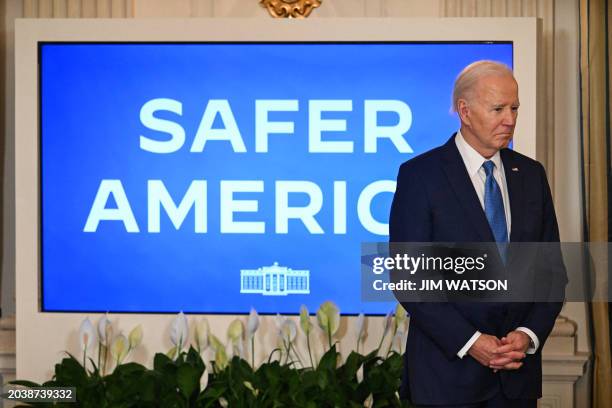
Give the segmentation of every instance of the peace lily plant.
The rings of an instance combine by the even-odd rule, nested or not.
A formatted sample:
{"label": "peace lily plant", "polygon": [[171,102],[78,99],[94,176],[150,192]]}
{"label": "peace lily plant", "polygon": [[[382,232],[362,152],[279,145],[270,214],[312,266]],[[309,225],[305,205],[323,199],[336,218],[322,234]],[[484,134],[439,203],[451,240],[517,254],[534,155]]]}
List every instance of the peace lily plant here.
{"label": "peace lily plant", "polygon": [[[400,401],[397,392],[402,364],[401,349],[408,322],[407,314],[399,304],[383,321],[383,333],[377,347],[366,355],[358,353],[367,336],[367,317],[362,313],[355,318],[355,349],[343,360],[334,341],[340,327],[340,310],[332,301],[326,301],[316,310],[316,327],[306,306],[300,308],[298,325],[293,318],[277,315],[274,321],[279,346],[273,350],[262,364],[256,366],[256,334],[260,326],[259,316],[254,308],[245,319],[237,318],[228,325],[226,345],[212,332],[206,318],[179,313],[170,323],[169,339],[172,346],[167,352],[154,354],[152,369],[134,362],[126,362],[143,341],[142,325],[135,326],[127,336],[114,327],[108,315],[103,315],[95,326],[87,316],[79,327],[79,338],[82,354],[78,359],[69,354],[55,366],[54,378],[42,384],[25,381],[13,382],[26,387],[75,387],[79,406],[100,408],[111,407],[369,407],[377,406],[408,407],[407,403]],[[317,359],[311,346],[311,337],[325,337],[325,352]],[[306,341],[308,360],[303,359],[295,344],[301,335]],[[22,406],[50,406],[40,403],[28,403]],[[389,347],[382,349],[386,339]]]}

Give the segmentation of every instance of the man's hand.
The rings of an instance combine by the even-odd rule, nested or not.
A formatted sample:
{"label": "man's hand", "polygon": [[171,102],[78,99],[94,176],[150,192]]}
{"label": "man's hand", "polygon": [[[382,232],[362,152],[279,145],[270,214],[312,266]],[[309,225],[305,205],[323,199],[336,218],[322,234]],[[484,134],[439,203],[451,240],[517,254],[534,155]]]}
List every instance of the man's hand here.
{"label": "man's hand", "polygon": [[500,356],[495,353],[495,351],[503,346],[503,344],[497,337],[485,334],[481,334],[468,351],[468,354],[475,359],[481,364],[486,367],[489,367],[491,362]]}
{"label": "man's hand", "polygon": [[519,369],[522,365],[521,360],[525,357],[525,353],[529,346],[530,342],[530,337],[525,333],[521,331],[512,331],[505,336],[501,340],[502,345],[497,348],[494,352],[496,357],[490,361],[489,366],[491,368],[495,371],[503,369],[508,370]]}

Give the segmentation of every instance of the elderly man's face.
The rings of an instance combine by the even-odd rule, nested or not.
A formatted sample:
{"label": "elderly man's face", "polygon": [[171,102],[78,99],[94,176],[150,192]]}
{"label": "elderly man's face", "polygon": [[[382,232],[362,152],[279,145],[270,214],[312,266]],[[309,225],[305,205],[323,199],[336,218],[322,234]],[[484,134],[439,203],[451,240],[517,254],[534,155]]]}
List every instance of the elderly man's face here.
{"label": "elderly man's face", "polygon": [[475,88],[469,101],[459,102],[459,111],[462,122],[462,133],[467,142],[485,157],[490,157],[502,148],[507,147],[513,136],[517,118],[519,103],[517,82],[510,76],[491,75],[480,79]]}

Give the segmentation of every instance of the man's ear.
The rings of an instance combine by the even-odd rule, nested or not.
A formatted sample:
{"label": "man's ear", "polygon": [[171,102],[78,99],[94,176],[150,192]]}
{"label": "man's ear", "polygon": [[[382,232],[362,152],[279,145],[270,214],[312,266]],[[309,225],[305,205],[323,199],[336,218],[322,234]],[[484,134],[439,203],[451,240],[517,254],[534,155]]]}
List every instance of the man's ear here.
{"label": "man's ear", "polygon": [[466,100],[464,99],[459,99],[457,102],[457,112],[459,116],[462,123],[464,123],[469,126],[470,124],[470,111],[469,106]]}

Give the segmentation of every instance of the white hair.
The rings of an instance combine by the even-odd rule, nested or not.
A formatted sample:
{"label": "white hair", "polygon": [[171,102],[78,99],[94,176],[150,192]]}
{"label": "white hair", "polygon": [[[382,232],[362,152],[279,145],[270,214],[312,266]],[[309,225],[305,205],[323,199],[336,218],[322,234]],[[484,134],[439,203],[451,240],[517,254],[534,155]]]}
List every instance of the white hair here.
{"label": "white hair", "polygon": [[499,62],[487,60],[481,60],[472,63],[465,67],[456,78],[454,85],[452,96],[452,101],[451,112],[457,112],[459,99],[470,99],[471,95],[475,88],[478,80],[488,76],[509,76],[514,78],[512,70],[506,65]]}

